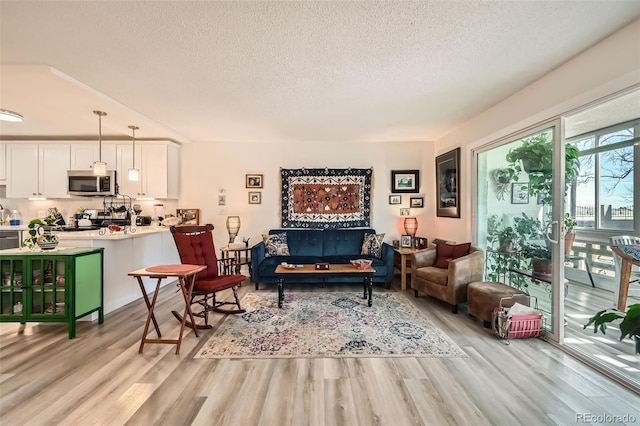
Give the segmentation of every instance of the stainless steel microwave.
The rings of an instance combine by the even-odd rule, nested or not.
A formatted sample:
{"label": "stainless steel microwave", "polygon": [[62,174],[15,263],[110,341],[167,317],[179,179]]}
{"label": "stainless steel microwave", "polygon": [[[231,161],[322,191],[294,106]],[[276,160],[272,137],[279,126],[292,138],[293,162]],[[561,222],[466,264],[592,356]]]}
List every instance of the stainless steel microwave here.
{"label": "stainless steel microwave", "polygon": [[116,171],[111,170],[107,172],[105,176],[98,176],[94,175],[92,170],[68,170],[68,191],[69,195],[84,196],[97,196],[116,195],[117,193]]}

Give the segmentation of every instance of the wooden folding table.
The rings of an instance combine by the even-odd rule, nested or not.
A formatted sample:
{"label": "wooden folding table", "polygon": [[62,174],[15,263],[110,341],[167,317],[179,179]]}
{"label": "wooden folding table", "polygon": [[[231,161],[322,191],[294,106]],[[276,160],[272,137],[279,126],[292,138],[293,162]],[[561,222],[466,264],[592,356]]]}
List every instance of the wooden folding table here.
{"label": "wooden folding table", "polygon": [[[157,265],[131,272],[127,275],[136,277],[148,310],[148,313],[140,346],[139,353],[143,353],[144,343],[176,344],[176,354],[179,354],[180,347],[187,317],[187,314],[190,319],[195,335],[198,336],[198,334],[190,304],[194,282],[197,273],[207,268],[205,265],[177,264],[170,265]],[[179,285],[185,304],[179,335],[177,339],[163,339],[153,311],[155,306],[160,287],[161,281],[168,277],[177,277],[179,281]],[[157,278],[155,289],[150,302],[143,282],[142,277]],[[154,339],[147,338],[149,326],[152,321],[158,337]]]}

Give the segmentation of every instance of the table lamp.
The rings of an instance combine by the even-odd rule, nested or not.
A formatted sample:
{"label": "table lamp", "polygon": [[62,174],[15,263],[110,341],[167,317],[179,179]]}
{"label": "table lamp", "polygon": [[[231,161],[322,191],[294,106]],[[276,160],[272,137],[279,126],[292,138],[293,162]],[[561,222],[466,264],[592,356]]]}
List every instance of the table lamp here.
{"label": "table lamp", "polygon": [[406,217],[404,221],[404,228],[406,233],[412,237],[412,239],[415,238],[415,235],[418,228],[418,223],[416,218],[414,217]]}
{"label": "table lamp", "polygon": [[241,223],[239,216],[228,216],[226,221],[226,225],[229,235],[229,244],[233,243],[239,231]]}

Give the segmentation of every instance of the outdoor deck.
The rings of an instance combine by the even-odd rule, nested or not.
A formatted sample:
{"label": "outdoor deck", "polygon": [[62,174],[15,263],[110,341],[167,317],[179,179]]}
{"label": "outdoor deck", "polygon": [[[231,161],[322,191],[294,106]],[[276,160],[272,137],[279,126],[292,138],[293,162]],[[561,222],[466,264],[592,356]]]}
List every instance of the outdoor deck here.
{"label": "outdoor deck", "polygon": [[[608,326],[606,336],[599,332],[594,334],[592,326],[585,330],[583,326],[593,314],[600,310],[613,307],[614,294],[609,291],[570,281],[567,295],[565,299],[565,343],[568,347],[585,355],[597,359],[603,365],[621,375],[626,377],[630,382],[635,382],[636,386],[640,386],[640,355],[635,354],[634,340],[626,338],[622,341],[619,340],[620,334],[617,322]],[[628,304],[640,303],[640,297],[629,297]],[[637,283],[631,286],[640,286]]]}

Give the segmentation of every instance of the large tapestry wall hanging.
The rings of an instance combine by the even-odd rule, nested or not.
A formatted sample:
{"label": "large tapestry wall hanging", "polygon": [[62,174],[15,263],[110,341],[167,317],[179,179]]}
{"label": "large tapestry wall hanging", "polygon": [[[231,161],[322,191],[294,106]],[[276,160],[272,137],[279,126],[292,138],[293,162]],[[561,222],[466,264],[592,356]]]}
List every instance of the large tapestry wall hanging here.
{"label": "large tapestry wall hanging", "polygon": [[323,228],[328,229],[362,227],[370,227],[372,168],[366,169],[309,169],[281,169],[282,183],[282,228]]}

